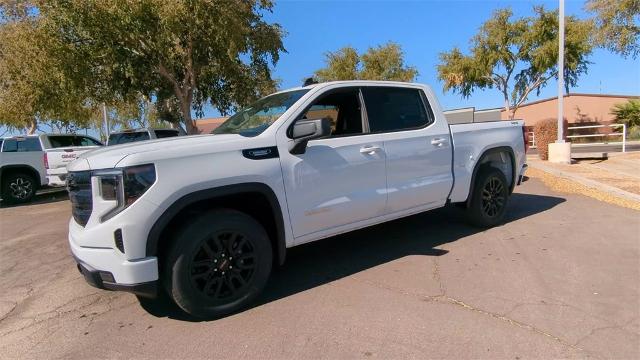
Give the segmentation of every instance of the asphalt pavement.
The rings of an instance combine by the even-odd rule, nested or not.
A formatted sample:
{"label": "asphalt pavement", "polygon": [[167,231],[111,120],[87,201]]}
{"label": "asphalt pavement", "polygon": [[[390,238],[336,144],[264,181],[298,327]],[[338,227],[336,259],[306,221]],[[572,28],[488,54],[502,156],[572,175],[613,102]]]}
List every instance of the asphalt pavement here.
{"label": "asphalt pavement", "polygon": [[286,264],[275,272],[264,294],[254,307],[226,318],[199,322],[166,305],[143,308],[131,294],[102,291],[89,287],[77,271],[65,240],[70,210],[68,201],[44,197],[36,204],[0,209],[0,332],[0,358],[243,358],[247,359],[352,358],[601,358],[640,359],[640,213],[579,195],[568,195],[552,192],[534,178],[521,185],[510,201],[506,224],[486,231],[466,226],[458,208],[441,209],[291,249]]}

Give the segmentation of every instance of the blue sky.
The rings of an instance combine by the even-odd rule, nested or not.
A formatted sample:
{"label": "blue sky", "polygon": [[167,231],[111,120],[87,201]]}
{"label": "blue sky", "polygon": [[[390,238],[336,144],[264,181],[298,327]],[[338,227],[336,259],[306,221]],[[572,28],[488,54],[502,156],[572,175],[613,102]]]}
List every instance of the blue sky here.
{"label": "blue sky", "polygon": [[[304,78],[323,66],[324,54],[347,45],[354,46],[360,53],[369,47],[393,41],[401,45],[404,51],[406,63],[416,67],[420,73],[416,81],[431,85],[439,96],[444,109],[472,106],[479,108],[501,107],[503,103],[497,90],[476,91],[470,98],[464,99],[452,93],[443,93],[442,84],[437,79],[435,68],[438,62],[438,54],[457,46],[466,52],[469,40],[497,8],[511,7],[516,17],[530,15],[533,6],[541,4],[550,9],[558,8],[558,1],[523,0],[517,1],[476,0],[458,1],[438,1],[434,0],[412,1],[281,1],[276,1],[273,13],[265,16],[270,22],[280,23],[287,33],[284,42],[287,53],[282,54],[274,70],[274,76],[282,81],[281,88],[299,86]],[[581,78],[577,87],[572,88],[570,92],[629,94],[640,95],[640,60],[624,59],[618,55],[599,49],[594,51],[590,58],[589,72]],[[584,1],[565,0],[565,14],[585,18],[589,15],[583,11]],[[557,84],[552,80],[538,97],[534,93],[528,101],[557,95]],[[206,116],[215,116],[217,112],[208,108]]]}

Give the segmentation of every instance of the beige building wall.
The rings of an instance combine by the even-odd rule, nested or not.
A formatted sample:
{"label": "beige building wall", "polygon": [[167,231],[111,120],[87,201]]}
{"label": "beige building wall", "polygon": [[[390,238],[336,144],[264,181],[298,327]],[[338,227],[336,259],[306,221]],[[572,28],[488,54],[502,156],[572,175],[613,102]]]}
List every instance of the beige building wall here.
{"label": "beige building wall", "polygon": [[[612,108],[615,104],[627,102],[630,99],[639,99],[640,96],[610,95],[591,94],[569,94],[564,96],[563,113],[565,118],[570,124],[581,123],[594,123],[607,124],[613,122],[613,115],[610,114]],[[532,102],[520,107],[515,114],[515,119],[520,119],[524,120],[526,126],[534,126],[540,120],[551,118],[557,118],[557,98],[551,98]],[[500,117],[504,120],[509,119],[509,114],[502,109]]]}

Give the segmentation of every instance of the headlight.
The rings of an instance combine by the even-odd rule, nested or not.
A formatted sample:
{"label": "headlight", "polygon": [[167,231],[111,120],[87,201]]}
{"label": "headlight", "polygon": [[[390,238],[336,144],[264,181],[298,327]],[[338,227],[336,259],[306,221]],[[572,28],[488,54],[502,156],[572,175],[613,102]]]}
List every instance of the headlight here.
{"label": "headlight", "polygon": [[110,170],[96,171],[91,175],[99,179],[98,195],[104,200],[116,202],[116,206],[101,217],[101,222],[108,220],[122,211],[132,204],[149,189],[156,179],[156,174],[154,164],[147,164]]}

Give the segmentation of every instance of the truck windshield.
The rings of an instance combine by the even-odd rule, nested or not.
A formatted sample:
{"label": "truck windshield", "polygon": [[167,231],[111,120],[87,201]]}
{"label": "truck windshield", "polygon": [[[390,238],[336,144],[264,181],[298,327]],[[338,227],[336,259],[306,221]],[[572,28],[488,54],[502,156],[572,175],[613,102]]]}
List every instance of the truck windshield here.
{"label": "truck windshield", "polygon": [[297,90],[274,94],[263,98],[236,113],[211,132],[213,134],[237,134],[250,137],[256,136],[262,133],[308,91],[308,88],[303,90]]}

